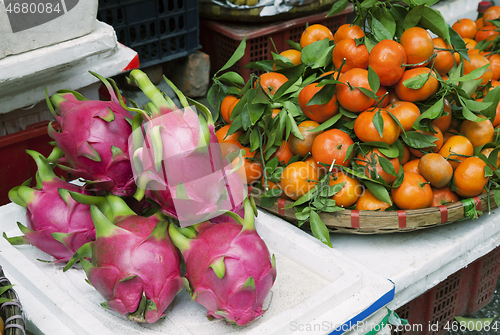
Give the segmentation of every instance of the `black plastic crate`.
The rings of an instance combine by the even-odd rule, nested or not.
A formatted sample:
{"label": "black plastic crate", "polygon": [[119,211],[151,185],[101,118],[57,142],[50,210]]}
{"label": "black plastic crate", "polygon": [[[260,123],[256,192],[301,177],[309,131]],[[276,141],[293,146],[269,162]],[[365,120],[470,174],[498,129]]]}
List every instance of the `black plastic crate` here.
{"label": "black plastic crate", "polygon": [[199,41],[199,31],[198,0],[99,0],[97,19],[110,25],[115,29],[118,41],[138,52],[141,68],[153,65],[188,55],[193,53],[200,48]]}

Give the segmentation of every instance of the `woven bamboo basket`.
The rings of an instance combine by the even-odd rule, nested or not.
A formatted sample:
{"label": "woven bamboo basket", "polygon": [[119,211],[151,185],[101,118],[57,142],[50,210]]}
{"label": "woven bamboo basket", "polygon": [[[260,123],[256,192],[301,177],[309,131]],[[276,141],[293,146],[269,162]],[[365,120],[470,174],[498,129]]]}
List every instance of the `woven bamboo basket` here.
{"label": "woven bamboo basket", "polygon": [[[199,2],[199,10],[200,16],[207,19],[233,21],[240,22],[259,23],[274,22],[278,20],[288,20],[299,17],[317,13],[329,10],[337,0],[318,0],[310,1],[306,0],[302,5],[295,5],[290,11],[270,16],[259,16],[264,7],[236,8],[226,8],[213,3],[205,2]],[[293,0],[287,0],[289,2]]]}
{"label": "woven bamboo basket", "polygon": [[[372,211],[345,210],[332,213],[319,213],[320,216],[330,232],[334,233],[357,234],[384,234],[400,232],[409,232],[443,225],[467,219],[466,213],[474,207],[484,213],[486,213],[498,207],[493,199],[493,192],[490,192],[488,202],[488,194],[483,194],[477,197],[471,198],[441,206],[412,210]],[[260,206],[260,200],[259,196],[260,190],[253,188],[250,192],[256,203],[260,208],[270,213],[278,216],[293,224],[298,225],[298,221],[295,216],[296,210],[293,208],[286,208],[292,204],[292,201],[280,199],[271,207],[264,207]]]}
{"label": "woven bamboo basket", "polygon": [[[17,294],[13,288],[11,288],[3,293],[1,297],[13,300],[0,305],[0,315],[4,321],[5,326],[4,335],[26,335],[25,322],[25,317],[22,306]],[[0,265],[0,286],[12,285],[11,283],[5,276],[3,270]]]}

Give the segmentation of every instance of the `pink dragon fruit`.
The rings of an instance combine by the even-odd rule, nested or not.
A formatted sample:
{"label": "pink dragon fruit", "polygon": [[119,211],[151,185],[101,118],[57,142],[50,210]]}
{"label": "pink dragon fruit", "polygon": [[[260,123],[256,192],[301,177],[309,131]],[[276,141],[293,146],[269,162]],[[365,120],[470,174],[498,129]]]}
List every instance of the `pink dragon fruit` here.
{"label": "pink dragon fruit", "polygon": [[26,208],[27,228],[18,222],[19,229],[26,235],[19,237],[6,238],[13,244],[20,244],[29,243],[56,258],[57,262],[64,262],[69,261],[73,254],[83,245],[95,239],[95,232],[90,213],[90,206],[78,203],[70,197],[69,191],[84,194],[88,194],[82,187],[69,183],[56,176],[46,159],[37,151],[25,150],[34,159],[38,167],[36,188],[28,187],[29,181],[9,191],[9,199],[17,204]]}
{"label": "pink dragon fruit", "polygon": [[[72,193],[75,198],[82,202],[93,203],[90,210],[96,231],[96,240],[81,247],[63,270],[67,271],[78,259],[85,271],[89,281],[94,287],[107,301],[101,305],[128,317],[131,321],[153,323],[165,314],[165,310],[185,284],[185,279],[181,277],[180,270],[181,257],[179,252],[172,243],[167,232],[169,223],[161,213],[146,217],[136,215],[119,196],[109,195],[105,198],[99,197],[90,197]],[[106,207],[106,211],[100,211],[102,207]],[[85,257],[90,257],[90,263]],[[110,204],[107,208],[104,204]]]}
{"label": "pink dragon fruit", "polygon": [[[241,180],[230,163],[223,159],[217,138],[211,113],[205,106],[187,98],[166,78],[165,79],[176,93],[184,109],[180,109],[152,83],[146,75],[139,70],[132,70],[129,80],[137,84],[151,101],[145,107],[146,111],[140,110],[134,121],[131,150],[130,155],[133,159],[134,173],[137,177],[138,190],[135,196],[139,201],[145,195],[160,204],[163,212],[178,219],[183,227],[219,216],[228,211],[236,211],[241,207],[246,191]],[[192,102],[201,113],[197,114],[187,103]],[[141,114],[147,123],[142,123]]]}
{"label": "pink dragon fruit", "polygon": [[[170,225],[169,233],[173,242],[182,252],[186,266],[186,277],[189,281],[191,297],[207,309],[207,317],[212,318],[224,319],[228,322],[243,326],[265,312],[262,308],[265,299],[274,283],[277,274],[274,255],[272,259],[265,243],[256,232],[254,224],[254,210],[248,199],[244,201],[245,215],[244,221],[239,217],[240,223],[222,223],[214,224],[206,222],[178,230],[174,225]],[[198,234],[195,239],[189,239],[187,234],[181,233],[190,229],[191,235]]]}
{"label": "pink dragon fruit", "polygon": [[46,99],[48,105],[54,116],[61,126],[60,132],[55,131],[50,123],[47,132],[55,140],[57,145],[64,153],[64,157],[56,162],[66,164],[59,166],[76,176],[85,179],[89,185],[93,186],[92,190],[104,190],[116,195],[124,196],[131,195],[135,192],[135,187],[131,165],[128,154],[128,139],[132,130],[130,122],[132,118],[131,114],[121,105],[122,98],[118,90],[114,91],[109,81],[102,77],[93,73],[97,77],[106,85],[111,97],[111,101],[88,100],[78,93],[64,90]]}

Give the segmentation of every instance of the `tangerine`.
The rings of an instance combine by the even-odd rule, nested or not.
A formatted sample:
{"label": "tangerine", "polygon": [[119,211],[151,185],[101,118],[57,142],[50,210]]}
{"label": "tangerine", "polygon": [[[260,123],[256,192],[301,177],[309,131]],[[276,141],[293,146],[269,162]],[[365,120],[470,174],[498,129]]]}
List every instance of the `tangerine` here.
{"label": "tangerine", "polygon": [[[392,145],[398,138],[400,133],[400,129],[398,124],[386,110],[380,109],[368,109],[359,114],[354,123],[354,132],[359,139],[364,142],[380,141]],[[375,126],[374,119],[378,113],[382,119],[383,123],[382,137],[379,132]]]}
{"label": "tangerine", "polygon": [[446,141],[438,152],[441,155],[450,162],[455,171],[461,161],[465,160],[469,156],[473,155],[475,149],[469,139],[464,136],[460,135],[453,135]]}
{"label": "tangerine", "polygon": [[380,84],[386,86],[391,86],[398,82],[402,76],[405,70],[404,66],[407,62],[405,50],[401,44],[392,40],[382,40],[375,45],[370,52],[368,63],[379,77]]}
{"label": "tangerine", "polygon": [[332,59],[336,69],[340,69],[341,73],[345,73],[348,69],[357,68],[368,69],[368,65],[369,53],[365,45],[361,44],[357,45],[356,41],[351,38],[347,38],[338,42],[335,46],[332,52]]}
{"label": "tangerine", "polygon": [[407,57],[407,62],[412,66],[424,66],[428,64],[431,56],[434,54],[434,48],[433,41],[431,36],[427,30],[419,27],[412,27],[407,29],[401,34],[400,41],[401,44],[405,50]]}
{"label": "tangerine", "polygon": [[357,39],[365,36],[365,34],[363,30],[358,26],[347,23],[342,25],[337,29],[337,30],[334,35],[333,38],[335,44],[339,43],[342,40],[348,38]]}
{"label": "tangerine", "polygon": [[[361,195],[356,203],[356,210],[365,210],[380,211],[384,211],[392,205],[390,204],[389,204],[376,198],[368,189],[365,189],[362,195]],[[392,201],[392,197],[390,197],[391,199],[391,203]]]}
{"label": "tangerine", "polygon": [[428,153],[421,157],[418,166],[419,173],[435,188],[441,188],[449,184],[453,176],[453,169],[450,163],[442,156],[436,153]]}
{"label": "tangerine", "polygon": [[467,18],[463,18],[458,20],[452,25],[452,29],[456,31],[462,38],[469,38],[474,39],[478,29],[476,23],[472,20]]}
{"label": "tangerine", "polygon": [[348,134],[339,129],[330,129],[318,135],[314,140],[311,151],[314,161],[325,164],[330,165],[334,162],[338,165],[346,166],[350,166],[350,157],[347,156],[347,150],[354,142]]}
{"label": "tangerine", "polygon": [[356,113],[361,112],[372,106],[375,101],[375,99],[369,97],[356,87],[362,87],[366,89],[371,90],[368,80],[368,70],[355,68],[345,72],[338,80],[344,84],[336,84],[336,93],[337,99],[341,106],[347,110]]}
{"label": "tangerine", "polygon": [[[439,83],[435,76],[435,72],[430,69],[425,67],[415,68],[407,70],[403,75],[400,80],[395,86],[395,90],[397,95],[400,100],[408,101],[412,102],[423,101],[434,95],[438,91],[439,87]],[[417,76],[426,77],[427,79],[425,83],[421,87],[417,88],[409,88],[404,85],[405,81],[412,78],[417,77]]]}
{"label": "tangerine", "polygon": [[358,199],[363,192],[363,188],[361,184],[357,179],[353,178],[342,172],[338,172],[330,177],[329,186],[345,183],[342,189],[331,197],[335,201],[336,205],[342,207],[346,208],[352,206]]}
{"label": "tangerine", "polygon": [[232,111],[232,107],[230,110],[231,105],[235,102],[239,101],[240,100],[236,97],[231,95],[228,95],[222,100],[220,108],[220,112],[222,117],[225,122],[230,124],[232,122],[230,118]]}
{"label": "tangerine", "polygon": [[[441,50],[435,49],[436,57],[433,64],[434,69],[441,75],[445,75],[452,69],[455,64],[455,58],[452,52],[448,50]],[[444,49],[450,49],[450,46],[445,42],[443,38],[439,37],[433,39],[433,43],[435,48]]]}
{"label": "tangerine", "polygon": [[408,131],[412,130],[413,123],[415,122],[420,115],[420,111],[417,105],[411,102],[405,101],[397,101],[387,107],[386,106],[386,110],[397,118],[403,129],[400,128],[400,133],[403,133],[403,130]]}
{"label": "tangerine", "polygon": [[255,84],[255,88],[258,84],[266,94],[270,95],[274,95],[281,85],[288,81],[288,78],[284,75],[280,73],[274,72],[268,72],[260,75],[260,76]]}
{"label": "tangerine", "polygon": [[294,200],[298,199],[305,194],[315,187],[318,179],[318,175],[315,169],[309,164],[305,162],[300,161],[289,164],[283,171],[281,177],[281,185],[283,190],[287,196]]}
{"label": "tangerine", "polygon": [[409,209],[415,209],[426,208],[430,206],[433,199],[433,195],[431,187],[422,175],[409,172],[411,173],[405,173],[403,181],[399,187],[392,189],[391,193],[394,202],[398,208],[406,210]]}
{"label": "tangerine", "polygon": [[473,156],[467,158],[459,164],[455,171],[454,177],[455,183],[457,189],[456,193],[461,196],[467,198],[477,196],[481,194],[488,181],[489,177],[485,177],[485,171],[486,163],[478,157]]}
{"label": "tangerine", "polygon": [[310,119],[319,123],[323,123],[335,115],[338,114],[339,108],[338,108],[336,95],[334,94],[331,100],[325,104],[307,105],[316,93],[321,90],[322,86],[317,86],[316,82],[306,86],[300,90],[298,97],[298,102],[301,109],[304,114]]}
{"label": "tangerine", "polygon": [[[396,178],[401,166],[398,157],[394,158],[389,158],[381,153],[379,149],[373,147],[369,152],[365,154],[361,152],[357,155],[356,159],[356,163],[360,166],[365,166],[365,175],[371,179],[377,179],[377,177],[381,177],[387,184],[391,184]],[[380,162],[380,157],[387,159],[392,165],[394,167],[395,175],[385,171]]]}
{"label": "tangerine", "polygon": [[491,121],[487,118],[481,115],[477,116],[484,120],[480,122],[476,122],[468,120],[464,120],[461,125],[460,129],[460,133],[468,138],[472,144],[474,148],[481,146],[494,140],[494,127]]}
{"label": "tangerine", "polygon": [[302,134],[303,138],[302,140],[295,136],[296,135],[291,134],[289,138],[289,147],[292,153],[299,156],[304,157],[310,152],[313,145],[314,140],[321,132],[312,132],[313,129],[319,126],[319,122],[309,120],[301,122],[298,126],[299,132]]}
{"label": "tangerine", "polygon": [[460,200],[459,196],[454,192],[452,191],[451,190],[449,186],[445,186],[445,187],[437,189],[438,188],[432,188],[433,192],[433,200],[431,204],[431,207],[449,204],[450,203],[456,202]]}
{"label": "tangerine", "polygon": [[315,42],[328,38],[331,42],[334,38],[333,34],[329,28],[323,25],[319,24],[314,24],[307,27],[302,34],[300,40],[300,44],[302,48]]}
{"label": "tangerine", "polygon": [[225,141],[238,141],[239,137],[244,134],[244,132],[240,130],[230,135],[226,135],[231,125],[225,125],[216,131],[216,136],[220,144],[221,143]]}

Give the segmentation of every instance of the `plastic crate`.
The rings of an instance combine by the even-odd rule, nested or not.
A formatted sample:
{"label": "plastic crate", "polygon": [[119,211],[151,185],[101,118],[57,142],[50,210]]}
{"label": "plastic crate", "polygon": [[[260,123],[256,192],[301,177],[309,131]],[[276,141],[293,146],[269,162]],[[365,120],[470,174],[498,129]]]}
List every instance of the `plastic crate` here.
{"label": "plastic crate", "polygon": [[246,48],[244,56],[233,66],[229,69],[240,74],[246,82],[250,77],[250,73],[254,73],[259,76],[263,71],[243,68],[247,63],[265,60],[272,59],[271,51],[279,53],[290,48],[286,41],[291,40],[295,42],[299,42],[301,36],[307,25],[320,24],[327,26],[334,33],[341,25],[346,23],[347,15],[353,11],[352,6],[348,6],[343,12],[335,16],[325,17],[329,12],[324,12],[273,24],[247,24],[243,25],[228,23],[224,23],[204,19],[200,20],[200,42],[202,46],[202,50],[210,56],[212,74],[218,71],[231,57],[245,36],[246,36]]}
{"label": "plastic crate", "polygon": [[115,29],[119,42],[133,49],[138,53],[141,68],[161,63],[191,54],[200,48],[199,41],[199,31],[198,0],[99,0],[97,19],[107,23]]}
{"label": "plastic crate", "polygon": [[492,300],[500,270],[500,246],[494,250],[453,274],[430,290],[399,308],[395,311],[400,317],[408,320],[410,325],[422,325],[409,327],[404,331],[393,331],[392,335],[441,335],[447,332],[446,327],[451,327],[455,316],[464,316],[473,314],[485,306]]}
{"label": "plastic crate", "polygon": [[[36,162],[24,151],[27,149],[34,150],[39,152],[46,157],[51,153],[53,147],[49,142],[53,141],[47,133],[47,128],[49,121],[44,121],[28,126],[25,130],[0,137],[0,155],[6,158],[6,164],[2,164],[0,179],[0,206],[9,203],[8,192],[10,189],[21,184],[32,177],[32,186],[36,185],[35,177],[37,170]],[[62,176],[68,180],[68,174],[59,168],[53,169],[57,176]],[[59,130],[59,124],[54,123],[54,128]]]}

